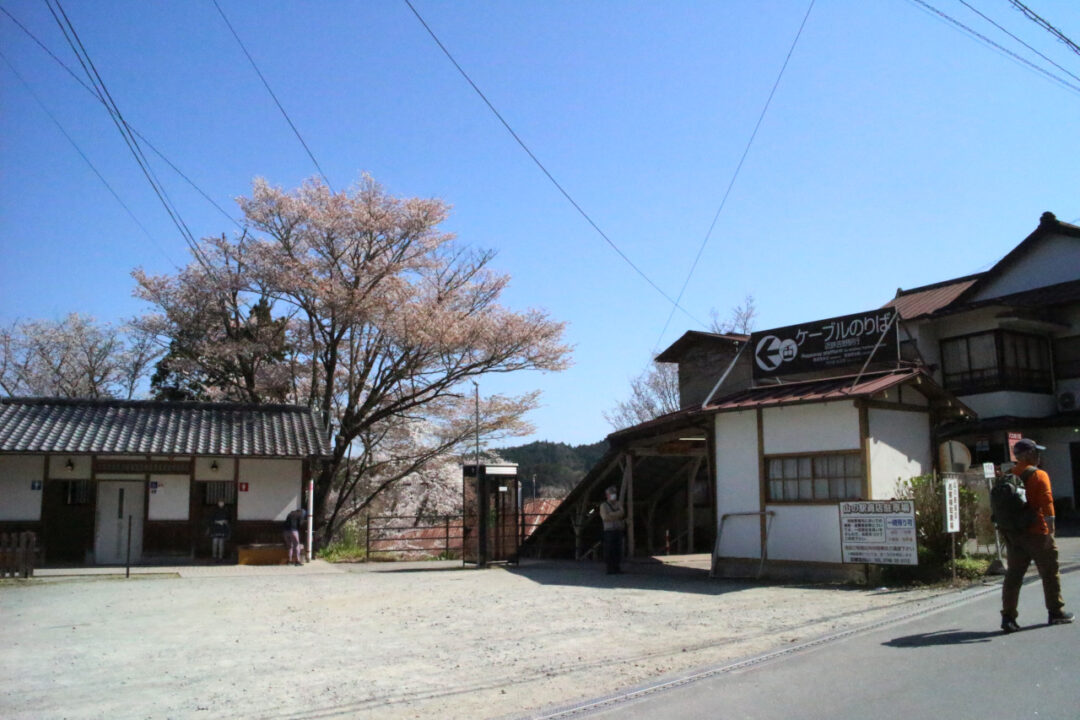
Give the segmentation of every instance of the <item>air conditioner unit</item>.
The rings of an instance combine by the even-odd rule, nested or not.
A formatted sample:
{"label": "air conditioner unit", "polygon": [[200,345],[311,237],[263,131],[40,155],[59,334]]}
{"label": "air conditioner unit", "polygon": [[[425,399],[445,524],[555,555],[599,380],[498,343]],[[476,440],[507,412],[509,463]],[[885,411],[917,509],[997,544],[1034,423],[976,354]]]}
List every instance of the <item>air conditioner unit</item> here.
{"label": "air conditioner unit", "polygon": [[1070,411],[1076,409],[1076,393],[1071,391],[1063,391],[1057,397],[1057,406],[1059,411]]}

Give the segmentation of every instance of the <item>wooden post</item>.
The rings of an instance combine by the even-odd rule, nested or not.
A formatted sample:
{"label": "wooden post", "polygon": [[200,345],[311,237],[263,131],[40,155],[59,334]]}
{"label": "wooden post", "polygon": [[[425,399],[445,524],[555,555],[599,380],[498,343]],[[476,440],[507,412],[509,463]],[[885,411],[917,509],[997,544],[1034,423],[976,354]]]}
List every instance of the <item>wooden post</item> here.
{"label": "wooden post", "polygon": [[687,480],[687,553],[693,553],[694,549],[694,526],[695,522],[694,513],[694,500],[693,495],[695,482],[703,458],[699,458],[692,465],[689,472]]}
{"label": "wooden post", "polygon": [[629,451],[626,455],[626,461],[623,469],[624,475],[623,480],[625,492],[625,506],[627,525],[627,548],[626,557],[631,558],[635,557],[635,534],[634,511],[633,466],[633,456]]}
{"label": "wooden post", "polygon": [[366,517],[365,544],[365,562],[370,561],[371,545],[371,517],[369,512]]}

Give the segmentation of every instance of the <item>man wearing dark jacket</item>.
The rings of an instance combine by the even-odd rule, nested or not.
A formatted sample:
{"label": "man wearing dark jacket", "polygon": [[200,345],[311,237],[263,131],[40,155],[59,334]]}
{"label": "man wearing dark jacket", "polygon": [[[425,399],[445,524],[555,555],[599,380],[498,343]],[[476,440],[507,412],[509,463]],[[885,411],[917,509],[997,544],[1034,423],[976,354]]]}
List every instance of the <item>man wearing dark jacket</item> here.
{"label": "man wearing dark jacket", "polygon": [[283,528],[283,534],[286,546],[288,550],[288,563],[294,565],[298,566],[302,564],[300,534],[306,515],[305,509],[297,508],[290,512],[286,517]]}

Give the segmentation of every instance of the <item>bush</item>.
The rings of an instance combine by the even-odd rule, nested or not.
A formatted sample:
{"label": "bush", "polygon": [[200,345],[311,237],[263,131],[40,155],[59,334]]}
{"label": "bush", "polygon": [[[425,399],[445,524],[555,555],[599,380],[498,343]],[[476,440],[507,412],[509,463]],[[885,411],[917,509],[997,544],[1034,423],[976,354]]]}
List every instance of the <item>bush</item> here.
{"label": "bush", "polygon": [[935,583],[950,580],[953,575],[953,564],[950,543],[957,544],[956,575],[957,579],[974,580],[984,575],[990,563],[987,557],[967,557],[964,551],[965,539],[975,537],[977,517],[977,494],[962,484],[959,488],[960,512],[960,532],[953,534],[944,531],[944,483],[934,475],[923,475],[899,482],[897,488],[897,498],[913,500],[915,507],[918,550],[918,566],[888,566],[883,568],[882,577],[887,584]]}
{"label": "bush", "polygon": [[930,553],[925,557],[932,565],[943,566],[951,559],[950,542],[957,542],[962,555],[963,540],[975,536],[975,524],[977,497],[973,491],[961,485],[959,489],[960,511],[960,532],[954,535],[944,531],[944,482],[932,475],[923,475],[899,482],[897,488],[897,498],[914,500],[918,543],[920,547],[920,565],[923,561],[922,547]]}

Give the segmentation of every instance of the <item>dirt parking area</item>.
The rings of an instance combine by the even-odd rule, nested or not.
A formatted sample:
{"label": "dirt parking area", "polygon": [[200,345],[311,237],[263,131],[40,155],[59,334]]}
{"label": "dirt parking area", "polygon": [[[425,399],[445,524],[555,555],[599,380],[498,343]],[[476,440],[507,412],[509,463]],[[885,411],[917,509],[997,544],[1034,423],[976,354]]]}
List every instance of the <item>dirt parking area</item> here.
{"label": "dirt parking area", "polygon": [[722,663],[870,622],[940,594],[941,590],[892,591],[825,586],[788,586],[708,579],[706,572],[681,567],[631,566],[629,574],[606,577],[598,566],[568,562],[527,563],[520,568],[464,569],[457,563],[334,566],[318,561],[302,568],[211,567],[162,570],[125,580],[110,575],[0,582],[0,718],[414,718],[475,718],[509,716],[605,693],[691,669]]}

